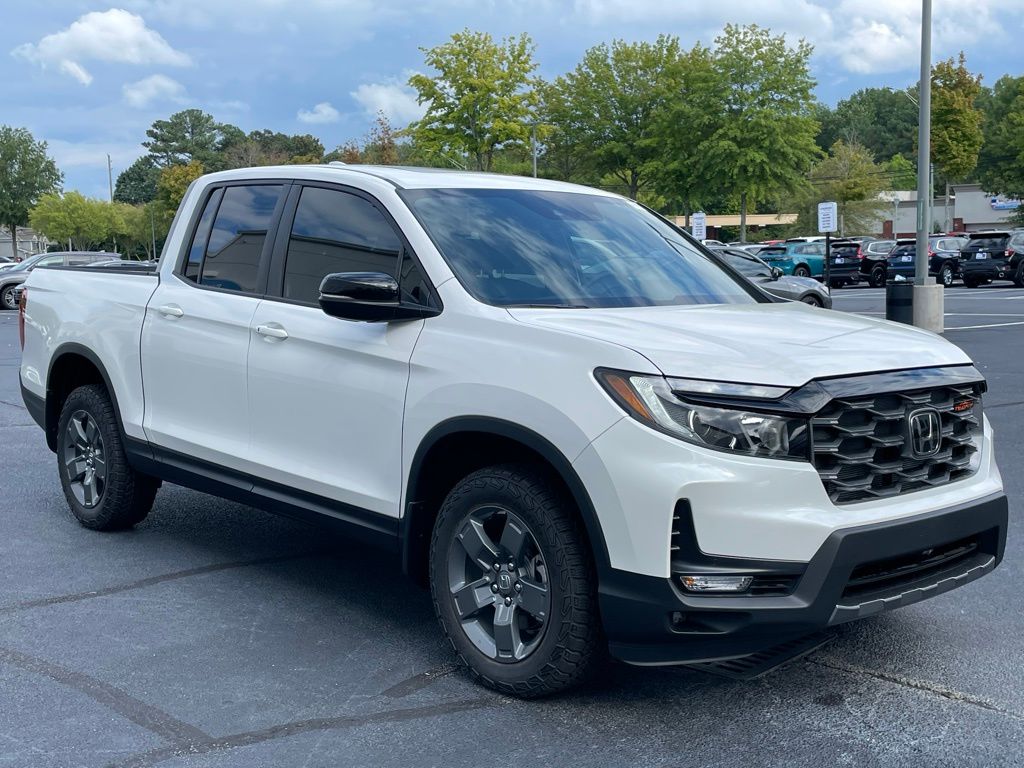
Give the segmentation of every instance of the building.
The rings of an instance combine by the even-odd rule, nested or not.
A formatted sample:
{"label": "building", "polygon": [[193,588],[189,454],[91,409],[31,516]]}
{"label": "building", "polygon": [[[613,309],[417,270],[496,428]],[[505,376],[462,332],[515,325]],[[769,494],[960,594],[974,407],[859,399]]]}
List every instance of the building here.
{"label": "building", "polygon": [[[1022,202],[986,193],[979,184],[953,184],[950,189],[951,193],[948,204],[944,196],[935,198],[932,204],[932,231],[974,231],[1014,227],[1011,219]],[[917,196],[915,192],[892,193],[892,216],[880,222],[879,230],[883,237],[915,237],[917,226]]]}
{"label": "building", "polygon": [[[37,253],[46,251],[51,242],[47,238],[28,228],[17,227],[17,248],[19,261]],[[0,256],[9,257],[15,255],[12,249],[10,229],[0,228]]]}

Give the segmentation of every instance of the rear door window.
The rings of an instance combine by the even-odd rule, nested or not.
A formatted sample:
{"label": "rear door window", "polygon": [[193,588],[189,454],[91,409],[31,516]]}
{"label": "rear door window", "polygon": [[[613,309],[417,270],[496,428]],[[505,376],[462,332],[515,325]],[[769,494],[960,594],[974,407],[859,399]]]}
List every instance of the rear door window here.
{"label": "rear door window", "polygon": [[[185,268],[185,277],[206,286],[257,294],[261,262],[267,241],[267,234],[284,190],[284,185],[254,185],[227,186],[221,196],[212,195],[200,219]],[[207,237],[203,228],[212,218],[212,226]]]}

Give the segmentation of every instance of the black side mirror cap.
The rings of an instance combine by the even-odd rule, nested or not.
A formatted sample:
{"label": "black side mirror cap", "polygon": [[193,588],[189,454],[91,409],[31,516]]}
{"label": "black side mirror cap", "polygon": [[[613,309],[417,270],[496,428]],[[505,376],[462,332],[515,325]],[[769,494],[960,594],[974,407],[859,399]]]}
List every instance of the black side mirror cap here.
{"label": "black side mirror cap", "polygon": [[440,311],[432,307],[401,302],[400,284],[394,277],[385,273],[371,272],[330,273],[321,281],[319,305],[326,314],[344,319],[372,322],[387,322],[425,318],[438,315]]}
{"label": "black side mirror cap", "polygon": [[771,267],[771,278],[773,281],[777,280],[784,274],[782,270],[778,267]]}

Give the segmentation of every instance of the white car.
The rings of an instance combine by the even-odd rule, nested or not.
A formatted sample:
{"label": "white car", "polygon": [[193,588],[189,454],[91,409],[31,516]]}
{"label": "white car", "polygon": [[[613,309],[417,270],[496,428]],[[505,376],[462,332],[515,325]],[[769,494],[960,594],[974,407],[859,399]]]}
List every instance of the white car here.
{"label": "white car", "polygon": [[377,543],[414,579],[430,586],[441,627],[473,674],[487,685],[521,697],[548,694],[581,681],[604,651],[633,664],[673,664],[743,656],[823,628],[930,597],[991,572],[1002,557],[1008,510],[982,406],[985,380],[959,348],[924,330],[773,299],[724,266],[686,234],[630,200],[585,187],[518,177],[370,166],[291,166],[228,171],[199,178],[186,193],[156,271],[115,268],[37,270],[29,276],[21,305],[23,398],[51,447],[68,506],[84,526],[101,530],[125,529],[145,519],[162,479],[283,513],[315,517]]}

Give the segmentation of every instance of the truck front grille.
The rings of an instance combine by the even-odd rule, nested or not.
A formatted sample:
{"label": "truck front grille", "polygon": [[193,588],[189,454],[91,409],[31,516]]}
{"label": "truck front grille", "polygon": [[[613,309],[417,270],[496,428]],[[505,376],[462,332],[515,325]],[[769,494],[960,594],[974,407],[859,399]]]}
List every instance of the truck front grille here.
{"label": "truck front grille", "polygon": [[[905,392],[894,392],[832,399],[812,420],[814,463],[832,503],[841,504],[894,496],[941,485],[969,477],[977,470],[974,454],[979,450],[981,437],[981,384],[966,383]],[[941,435],[937,452],[923,457],[915,452],[907,418],[919,409],[935,409],[940,420]]]}

